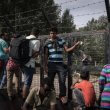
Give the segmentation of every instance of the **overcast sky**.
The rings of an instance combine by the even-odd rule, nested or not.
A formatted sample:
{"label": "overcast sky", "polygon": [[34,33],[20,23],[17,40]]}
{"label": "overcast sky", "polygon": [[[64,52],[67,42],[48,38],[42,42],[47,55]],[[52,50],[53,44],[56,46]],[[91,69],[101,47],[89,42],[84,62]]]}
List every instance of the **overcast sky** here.
{"label": "overcast sky", "polygon": [[[87,20],[91,20],[94,16],[95,19],[97,19],[100,17],[98,16],[105,15],[106,15],[106,10],[104,1],[106,0],[54,0],[55,2],[56,3],[60,5],[61,5],[61,11],[62,9],[61,15],[66,8],[70,9],[70,13],[74,16],[74,23],[75,23],[77,28],[82,27],[89,21]],[[84,7],[82,8],[78,8],[76,7],[80,7],[82,6],[86,6]],[[92,14],[90,15],[86,15],[86,14]],[[75,8],[76,8],[78,9],[72,9]],[[85,14],[85,15],[84,17],[83,15]],[[82,15],[82,16],[78,16],[81,15]],[[85,5],[89,5],[87,6]],[[91,4],[93,5],[90,5]]]}

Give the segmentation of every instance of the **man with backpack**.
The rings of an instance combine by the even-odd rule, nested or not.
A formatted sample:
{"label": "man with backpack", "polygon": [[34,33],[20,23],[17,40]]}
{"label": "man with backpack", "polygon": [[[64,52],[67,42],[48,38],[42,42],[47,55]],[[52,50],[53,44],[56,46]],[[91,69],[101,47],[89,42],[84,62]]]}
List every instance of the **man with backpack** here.
{"label": "man with backpack", "polygon": [[32,82],[33,75],[35,72],[35,58],[38,56],[40,47],[40,41],[36,39],[38,37],[39,31],[38,29],[34,27],[32,30],[30,35],[25,38],[30,40],[29,45],[29,49],[30,47],[29,51],[29,55],[31,58],[30,59],[25,65],[22,70],[23,70],[24,75],[24,79],[23,94],[23,99],[25,100],[29,92],[30,87]]}
{"label": "man with backpack", "polygon": [[38,40],[37,39],[39,32],[39,30],[38,29],[34,27],[33,29],[32,27],[31,34],[29,36],[25,37],[20,37],[13,39],[11,43],[10,56],[13,60],[14,58],[15,63],[18,64],[19,64],[24,76],[24,82],[23,91],[22,96],[23,94],[23,99],[25,100],[29,92],[30,87],[32,82],[33,75],[35,72],[35,59],[38,55],[40,46],[40,41]]}

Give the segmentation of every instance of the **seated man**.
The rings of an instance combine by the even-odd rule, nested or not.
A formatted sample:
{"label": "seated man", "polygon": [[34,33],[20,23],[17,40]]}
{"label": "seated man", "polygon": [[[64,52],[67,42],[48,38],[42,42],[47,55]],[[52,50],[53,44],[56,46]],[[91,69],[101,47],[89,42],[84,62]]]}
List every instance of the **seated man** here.
{"label": "seated man", "polygon": [[[43,83],[44,84],[41,84],[40,88],[38,88],[36,87],[31,90],[23,106],[23,110],[32,110],[35,105],[36,110],[38,110],[41,106],[47,108],[49,108],[49,110],[55,110],[56,101],[56,97],[55,90],[50,89],[50,82],[48,78],[44,78]],[[41,109],[44,110],[44,108]]]}

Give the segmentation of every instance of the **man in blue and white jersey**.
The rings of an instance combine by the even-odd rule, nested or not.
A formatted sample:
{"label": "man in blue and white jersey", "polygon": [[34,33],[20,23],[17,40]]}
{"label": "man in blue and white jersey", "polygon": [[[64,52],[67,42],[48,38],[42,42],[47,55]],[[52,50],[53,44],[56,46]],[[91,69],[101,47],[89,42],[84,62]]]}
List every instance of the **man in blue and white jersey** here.
{"label": "man in blue and white jersey", "polygon": [[53,86],[54,78],[57,72],[59,79],[60,95],[60,97],[62,101],[67,102],[63,100],[67,99],[66,98],[66,87],[65,83],[67,70],[64,66],[63,61],[63,50],[65,50],[65,52],[69,52],[74,50],[79,44],[79,41],[75,43],[72,47],[68,48],[66,45],[66,43],[64,39],[58,37],[57,34],[57,28],[51,28],[50,33],[50,39],[48,39],[45,43],[45,72],[48,73],[48,77],[49,77],[51,82],[51,86]]}

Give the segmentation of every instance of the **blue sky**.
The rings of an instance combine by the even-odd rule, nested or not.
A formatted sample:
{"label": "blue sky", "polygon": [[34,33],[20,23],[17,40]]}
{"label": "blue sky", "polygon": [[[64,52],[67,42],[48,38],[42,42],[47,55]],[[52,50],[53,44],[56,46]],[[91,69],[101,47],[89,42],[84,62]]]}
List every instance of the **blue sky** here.
{"label": "blue sky", "polygon": [[[106,0],[54,0],[55,2],[56,3],[60,5],[61,5],[61,11],[62,9],[61,15],[64,11],[64,10],[68,8],[69,10],[70,8],[70,12],[74,17],[74,23],[76,24],[76,28],[82,27],[85,26],[89,19],[90,20],[93,18],[97,19],[100,17],[98,16],[105,15],[106,17],[106,10],[104,1]],[[76,7],[82,7],[80,6],[84,6],[86,7],[80,8],[79,8]],[[86,16],[82,16],[84,15],[85,13],[85,15]],[[86,14],[88,14],[90,15],[86,15]],[[93,4],[91,5],[88,4]],[[76,8],[77,8],[78,9],[74,9]],[[85,5],[89,5],[87,6]]]}

